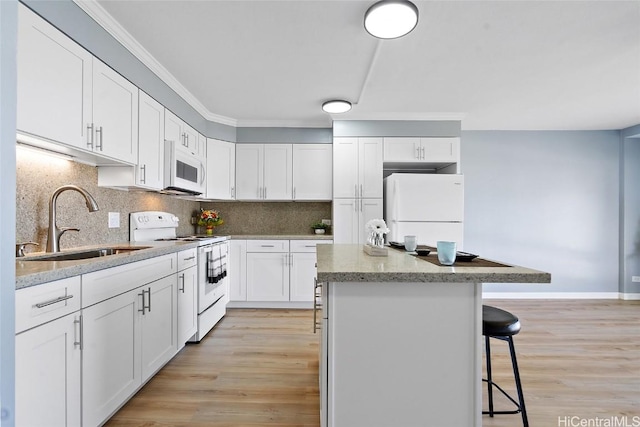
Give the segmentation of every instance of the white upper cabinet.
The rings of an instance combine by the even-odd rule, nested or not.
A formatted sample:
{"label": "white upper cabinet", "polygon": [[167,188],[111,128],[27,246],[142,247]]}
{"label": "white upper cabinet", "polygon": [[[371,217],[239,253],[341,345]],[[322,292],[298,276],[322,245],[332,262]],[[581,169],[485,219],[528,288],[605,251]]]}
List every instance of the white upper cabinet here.
{"label": "white upper cabinet", "polygon": [[17,131],[46,138],[50,140],[83,149],[88,149],[89,131],[87,127],[91,122],[92,55],[87,51],[25,7],[20,4],[19,11],[18,43],[17,52]]}
{"label": "white upper cabinet", "polygon": [[292,144],[265,144],[264,149],[264,191],[263,198],[266,200],[291,200],[292,196],[293,181],[292,164]]}
{"label": "white upper cabinet", "polygon": [[334,164],[333,171],[333,198],[381,198],[383,194],[383,145],[382,138],[334,138],[333,151],[333,160]]}
{"label": "white upper cabinet", "polygon": [[94,58],[93,65],[93,117],[92,126],[93,130],[92,147],[95,152],[133,164],[137,164],[138,156],[138,88],[99,60]]}
{"label": "white upper cabinet", "polygon": [[389,162],[412,163],[442,163],[446,164],[459,163],[460,138],[454,137],[386,137],[384,140],[384,161]]}
{"label": "white upper cabinet", "polygon": [[207,138],[203,135],[198,133],[198,140],[197,153],[196,153],[201,159],[205,159],[207,156],[207,147],[208,149]]}
{"label": "white upper cabinet", "polygon": [[165,109],[165,140],[179,144],[186,150],[203,159],[206,157],[206,148],[203,148],[205,154],[201,156],[198,150],[200,139],[199,133],[177,116],[167,109]]}
{"label": "white upper cabinet", "polygon": [[235,199],[236,161],[236,148],[234,143],[213,139],[208,139],[207,146],[207,183],[206,198],[210,199],[227,200],[231,200]]}
{"label": "white upper cabinet", "polygon": [[331,144],[293,144],[293,200],[331,200],[332,196],[333,150]]}
{"label": "white upper cabinet", "polygon": [[141,186],[159,190],[163,188],[164,154],[164,132],[165,122],[164,118],[165,110],[163,106],[145,93],[141,91],[139,93],[139,141],[138,166],[136,172],[136,183]]}
{"label": "white upper cabinet", "polygon": [[241,200],[291,200],[292,196],[292,144],[236,144],[236,199]]}
{"label": "white upper cabinet", "polygon": [[[19,9],[17,130],[21,133],[97,155],[91,158],[97,164],[137,163],[138,125],[138,88],[132,84],[52,26],[22,5]],[[115,160],[101,162],[100,158],[107,158]]]}

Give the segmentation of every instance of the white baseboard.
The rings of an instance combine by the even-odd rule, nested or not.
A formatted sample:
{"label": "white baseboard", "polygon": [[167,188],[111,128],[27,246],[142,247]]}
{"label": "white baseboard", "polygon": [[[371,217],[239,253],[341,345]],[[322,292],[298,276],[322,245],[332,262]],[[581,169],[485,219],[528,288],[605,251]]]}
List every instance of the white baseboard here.
{"label": "white baseboard", "polygon": [[620,299],[627,300],[640,300],[640,293],[620,293]]}
{"label": "white baseboard", "polygon": [[229,301],[226,308],[255,308],[262,309],[266,308],[275,309],[313,309],[313,302],[281,302],[277,301],[271,302],[243,301]]}
{"label": "white baseboard", "polygon": [[483,298],[486,299],[640,299],[640,294],[623,294],[616,292],[521,292],[483,292]]}

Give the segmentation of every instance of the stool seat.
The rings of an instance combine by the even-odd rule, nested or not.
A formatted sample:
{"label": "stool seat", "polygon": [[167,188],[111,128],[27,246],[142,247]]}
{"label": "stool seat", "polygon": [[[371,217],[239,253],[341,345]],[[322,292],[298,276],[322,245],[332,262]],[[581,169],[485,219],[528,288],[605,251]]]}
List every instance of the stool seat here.
{"label": "stool seat", "polygon": [[507,311],[494,307],[486,305],[483,305],[483,335],[488,336],[512,336],[518,334],[521,328],[519,318]]}

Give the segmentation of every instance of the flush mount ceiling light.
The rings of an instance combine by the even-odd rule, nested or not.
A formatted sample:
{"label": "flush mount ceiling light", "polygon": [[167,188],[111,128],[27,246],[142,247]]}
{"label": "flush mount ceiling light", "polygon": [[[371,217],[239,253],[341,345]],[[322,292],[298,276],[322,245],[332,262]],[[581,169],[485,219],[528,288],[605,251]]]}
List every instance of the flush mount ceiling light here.
{"label": "flush mount ceiling light", "polygon": [[383,39],[392,39],[401,37],[407,34],[413,30],[417,24],[418,20],[418,9],[413,3],[407,0],[382,0],[372,5],[365,14],[364,23],[365,28],[372,36]]}
{"label": "flush mount ceiling light", "polygon": [[343,100],[330,100],[322,104],[322,108],[324,112],[331,113],[343,113],[347,112],[352,109],[352,105],[350,102]]}

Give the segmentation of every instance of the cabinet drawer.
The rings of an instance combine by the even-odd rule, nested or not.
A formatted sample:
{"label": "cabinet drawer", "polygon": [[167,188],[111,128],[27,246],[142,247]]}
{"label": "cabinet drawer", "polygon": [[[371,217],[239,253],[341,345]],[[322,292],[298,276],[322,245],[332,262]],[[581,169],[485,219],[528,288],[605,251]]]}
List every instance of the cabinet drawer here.
{"label": "cabinet drawer", "polygon": [[290,240],[290,252],[294,252],[298,253],[303,252],[316,252],[316,244],[331,244],[334,242],[331,240]]}
{"label": "cabinet drawer", "polygon": [[247,240],[247,252],[289,252],[289,240]]}
{"label": "cabinet drawer", "polygon": [[83,296],[82,303],[83,308],[123,293],[142,285],[152,282],[177,272],[177,254],[173,253],[141,261],[131,263],[119,266],[86,274],[82,276],[82,292]]}
{"label": "cabinet drawer", "polygon": [[193,248],[191,249],[178,252],[177,268],[178,272],[183,270],[196,265],[197,263],[197,248]]}
{"label": "cabinet drawer", "polygon": [[81,280],[80,276],[73,277],[26,288],[18,289],[15,294],[16,333],[26,330],[64,316],[80,309],[81,303]]}

